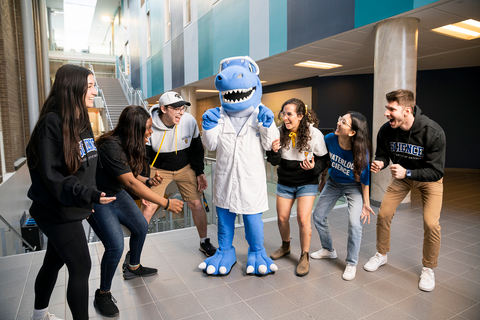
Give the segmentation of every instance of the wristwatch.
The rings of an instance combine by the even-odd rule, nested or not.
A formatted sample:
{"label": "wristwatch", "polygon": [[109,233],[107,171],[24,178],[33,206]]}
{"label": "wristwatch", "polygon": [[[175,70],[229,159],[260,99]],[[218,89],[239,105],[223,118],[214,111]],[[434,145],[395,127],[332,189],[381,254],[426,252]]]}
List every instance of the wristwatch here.
{"label": "wristwatch", "polygon": [[406,176],[407,178],[411,178],[411,173],[412,175],[411,170],[407,169],[406,169]]}

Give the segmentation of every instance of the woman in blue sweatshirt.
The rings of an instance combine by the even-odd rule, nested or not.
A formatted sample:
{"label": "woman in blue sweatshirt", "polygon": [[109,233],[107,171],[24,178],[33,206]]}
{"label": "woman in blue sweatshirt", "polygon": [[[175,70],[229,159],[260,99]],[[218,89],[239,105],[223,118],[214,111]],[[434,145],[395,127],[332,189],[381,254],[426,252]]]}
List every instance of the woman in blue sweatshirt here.
{"label": "woman in blue sweatshirt", "polygon": [[322,248],[318,251],[311,254],[312,259],[328,258],[333,259],[337,257],[336,249],[334,249],[327,219],[328,215],[331,211],[340,197],[345,195],[348,206],[348,235],[346,268],[342,276],[344,280],[351,280],[355,278],[362,235],[362,225],[361,220],[370,222],[370,213],[375,214],[371,208],[369,200],[370,158],[372,151],[367,121],[363,115],[357,112],[350,112],[338,118],[336,131],[325,136],[325,141],[330,157],[329,178],[326,182],[326,173],[322,174],[319,188],[321,193],[313,214],[315,225],[320,236]]}
{"label": "woman in blue sweatshirt", "polygon": [[69,275],[67,290],[67,301],[74,319],[88,320],[88,280],[91,264],[87,242],[81,220],[89,217],[92,212],[93,203],[108,203],[116,198],[105,197],[105,193],[97,190],[95,178],[98,155],[86,107],[93,107],[93,99],[97,93],[92,73],[88,69],[74,65],[64,65],[58,69],[52,89],[43,106],[37,123],[32,133],[27,149],[28,164],[32,183],[27,195],[33,202],[30,208],[30,213],[43,233],[48,237],[47,249],[43,263],[35,282],[35,295],[33,320],[48,319],[59,319],[48,312],[49,301],[60,269],[66,264]]}

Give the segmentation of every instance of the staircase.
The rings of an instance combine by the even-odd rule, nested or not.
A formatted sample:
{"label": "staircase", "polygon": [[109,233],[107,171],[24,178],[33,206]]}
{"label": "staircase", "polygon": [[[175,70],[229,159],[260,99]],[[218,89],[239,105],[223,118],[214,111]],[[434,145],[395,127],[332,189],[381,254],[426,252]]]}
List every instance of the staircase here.
{"label": "staircase", "polygon": [[97,84],[99,88],[103,90],[105,101],[108,107],[108,111],[110,115],[111,120],[114,128],[116,126],[120,115],[124,108],[128,106],[129,104],[118,78],[96,78]]}

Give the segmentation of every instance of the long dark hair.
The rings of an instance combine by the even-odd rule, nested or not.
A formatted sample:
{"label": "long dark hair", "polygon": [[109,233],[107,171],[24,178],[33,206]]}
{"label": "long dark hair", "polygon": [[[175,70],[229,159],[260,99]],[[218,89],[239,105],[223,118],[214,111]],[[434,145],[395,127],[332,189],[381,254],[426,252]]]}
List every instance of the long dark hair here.
{"label": "long dark hair", "polygon": [[29,168],[33,169],[38,163],[38,155],[35,150],[34,146],[37,138],[37,126],[48,113],[57,113],[60,117],[62,121],[63,149],[66,168],[66,174],[75,174],[81,166],[80,148],[79,147],[80,133],[91,128],[85,99],[88,88],[88,76],[93,73],[86,68],[76,65],[71,65],[67,64],[62,66],[57,70],[54,83],[40,113],[39,118],[31,136],[32,143],[29,144],[27,149],[28,163]]}
{"label": "long dark hair", "polygon": [[[308,111],[305,105],[300,99],[292,98],[283,103],[281,110],[282,112],[286,105],[291,104],[296,106],[296,115],[304,115],[300,122],[296,134],[296,148],[301,152],[305,151],[309,151],[310,147],[308,143],[311,139],[309,126],[312,124],[316,127],[318,126],[319,122],[314,112],[310,107]],[[290,142],[291,138],[289,136],[290,130],[286,128],[285,124],[279,114],[278,119],[282,120],[282,125],[280,131],[280,145],[284,148],[289,149]]]}
{"label": "long dark hair", "polygon": [[96,143],[98,148],[99,148],[106,142],[116,137],[121,137],[122,148],[127,156],[127,160],[134,176],[138,176],[143,170],[145,163],[145,149],[144,138],[146,130],[146,125],[147,121],[150,117],[150,115],[142,106],[130,105],[123,110],[119,118],[117,126],[112,130],[99,137]]}
{"label": "long dark hair", "polygon": [[348,114],[350,114],[352,122],[351,128],[357,133],[351,137],[352,150],[354,165],[354,179],[360,183],[360,176],[363,170],[367,169],[369,162],[370,164],[372,153],[372,148],[368,126],[367,120],[361,113],[353,111],[349,111]]}

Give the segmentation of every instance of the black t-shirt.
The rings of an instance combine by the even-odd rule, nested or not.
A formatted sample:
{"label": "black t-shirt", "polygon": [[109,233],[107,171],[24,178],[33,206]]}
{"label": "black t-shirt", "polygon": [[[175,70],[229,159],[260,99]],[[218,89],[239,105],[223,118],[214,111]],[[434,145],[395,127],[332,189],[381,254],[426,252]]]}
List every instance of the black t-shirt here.
{"label": "black t-shirt", "polygon": [[121,145],[122,141],[120,137],[113,137],[109,140],[98,147],[98,152],[100,159],[96,176],[97,188],[106,193],[107,196],[114,196],[125,188],[116,177],[132,171],[127,161],[127,157]]}

